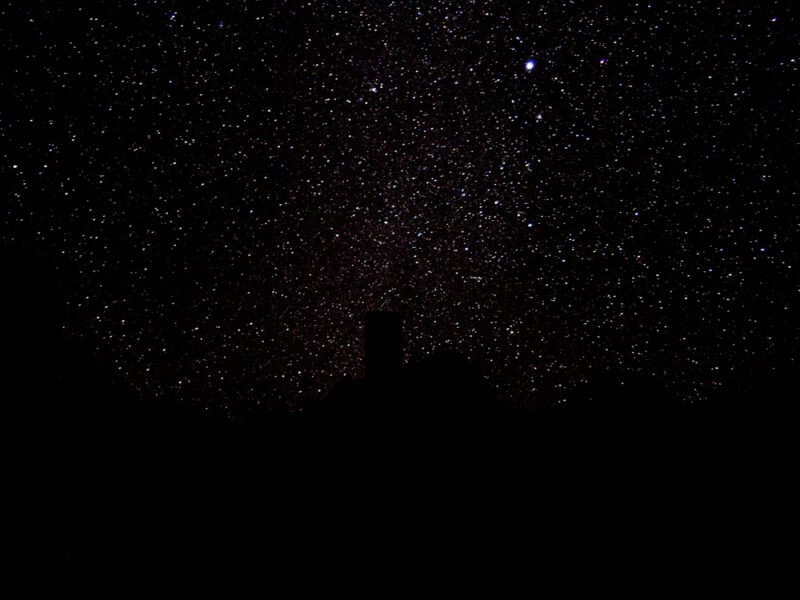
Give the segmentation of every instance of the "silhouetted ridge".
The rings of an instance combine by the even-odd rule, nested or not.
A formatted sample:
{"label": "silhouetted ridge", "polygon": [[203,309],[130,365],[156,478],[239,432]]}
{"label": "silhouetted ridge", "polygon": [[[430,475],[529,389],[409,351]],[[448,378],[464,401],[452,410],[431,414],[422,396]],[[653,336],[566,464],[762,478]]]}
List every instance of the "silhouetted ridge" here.
{"label": "silhouetted ridge", "polygon": [[402,365],[402,317],[398,313],[368,312],[365,319],[365,379],[345,380],[335,385],[325,400],[311,410],[312,413],[323,414],[331,418],[344,417],[372,420],[398,420],[422,426],[425,421],[434,420],[439,423],[454,420],[486,418],[500,410],[496,395],[479,368],[470,363],[463,355],[449,351],[443,351],[413,363]]}
{"label": "silhouetted ridge", "polygon": [[667,393],[662,383],[654,377],[631,372],[615,371],[599,371],[590,375],[586,383],[578,386],[571,392],[563,405],[565,410],[577,415],[581,414],[599,419],[623,419],[630,423],[656,419],[665,415],[676,408],[677,404]]}
{"label": "silhouetted ridge", "polygon": [[401,367],[403,361],[402,332],[402,315],[394,312],[380,311],[367,312],[364,327],[364,334],[365,378],[372,380],[376,380],[390,376]]}
{"label": "silhouetted ridge", "polygon": [[[340,380],[323,400],[299,415],[270,415],[255,423],[222,423],[179,404],[135,399],[110,381],[88,345],[64,338],[60,326],[56,280],[45,261],[20,254],[4,254],[1,270],[7,286],[3,324],[5,433],[11,445],[8,485],[13,517],[12,545],[28,563],[46,558],[87,563],[146,555],[170,564],[210,557],[284,556],[287,545],[364,536],[372,557],[398,551],[395,539],[405,539],[420,552],[432,532],[447,522],[447,550],[458,550],[456,539],[479,539],[478,530],[515,532],[528,520],[541,547],[591,537],[587,532],[609,526],[608,535],[638,534],[637,548],[654,547],[666,539],[693,540],[702,528],[717,552],[758,537],[766,522],[774,529],[787,507],[796,452],[795,375],[791,365],[749,368],[736,389],[720,390],[712,401],[689,404],[675,402],[655,378],[627,372],[595,372],[564,401],[545,410],[521,413],[501,401],[479,367],[457,352],[442,352],[402,365],[402,317],[395,313],[368,313],[365,322],[365,378]],[[340,559],[332,547],[324,560]]]}

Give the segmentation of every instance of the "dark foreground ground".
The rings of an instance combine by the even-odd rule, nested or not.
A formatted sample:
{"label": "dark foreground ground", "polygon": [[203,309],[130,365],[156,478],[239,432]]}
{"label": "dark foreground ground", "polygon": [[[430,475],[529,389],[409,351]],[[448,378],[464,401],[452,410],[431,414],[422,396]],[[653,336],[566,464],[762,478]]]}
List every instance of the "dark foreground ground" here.
{"label": "dark foreground ground", "polygon": [[[154,568],[200,570],[251,565],[272,576],[296,572],[303,580],[323,572],[384,581],[454,568],[463,576],[497,565],[538,578],[556,567],[582,573],[591,565],[607,572],[705,573],[718,564],[720,577],[737,578],[762,567],[779,570],[790,556],[779,548],[792,539],[796,472],[796,422],[779,376],[708,403],[688,406],[669,402],[644,383],[618,373],[575,393],[570,401],[546,411],[522,414],[503,408],[459,357],[437,357],[403,371],[392,381],[342,383],[325,403],[301,415],[271,415],[249,423],[222,422],[173,405],[148,406],[113,388],[80,352],[72,352],[72,361],[50,371],[27,372],[19,362],[4,436],[10,444],[5,475],[7,542],[15,563],[59,569],[73,577],[114,570],[144,572]],[[629,393],[618,387],[626,377]]]}
{"label": "dark foreground ground", "polygon": [[449,586],[484,578],[494,587],[508,581],[594,584],[599,576],[621,583],[644,580],[647,590],[701,591],[688,581],[701,574],[709,592],[719,591],[720,583],[752,584],[760,596],[784,574],[792,573],[796,515],[797,435],[795,376],[791,363],[750,368],[735,389],[722,390],[710,401],[689,405],[671,400],[656,382],[628,373],[599,373],[561,405],[523,414],[500,403],[479,372],[459,356],[442,354],[365,381],[343,381],[321,402],[300,415],[271,414],[237,423],[211,418],[165,401],[149,405],[111,384],[89,350],[61,337],[52,294],[38,290],[36,277],[24,295],[7,294],[3,322],[4,544],[8,571],[32,574],[25,586],[111,576],[122,587],[160,569],[194,581],[223,569],[254,570],[267,588],[278,579],[325,587],[333,579],[370,586],[374,597],[404,587],[416,594],[432,590],[413,586],[432,574]]}

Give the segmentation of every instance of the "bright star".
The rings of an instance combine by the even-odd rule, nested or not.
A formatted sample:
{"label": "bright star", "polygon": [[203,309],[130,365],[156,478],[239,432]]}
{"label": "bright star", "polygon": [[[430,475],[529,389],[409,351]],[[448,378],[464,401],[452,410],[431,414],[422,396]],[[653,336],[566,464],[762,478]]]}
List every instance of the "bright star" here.
{"label": "bright star", "polygon": [[531,60],[528,60],[525,64],[525,68],[527,71],[531,71],[535,66],[535,61]]}

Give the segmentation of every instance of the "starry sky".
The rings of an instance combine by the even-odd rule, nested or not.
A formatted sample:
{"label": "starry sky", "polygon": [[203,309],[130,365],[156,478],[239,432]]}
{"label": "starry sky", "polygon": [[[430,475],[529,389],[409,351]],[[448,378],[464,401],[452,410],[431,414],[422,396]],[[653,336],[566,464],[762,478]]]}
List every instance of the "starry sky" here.
{"label": "starry sky", "polygon": [[798,149],[798,24],[787,2],[682,2],[268,1],[190,2],[133,0],[98,2],[9,2],[2,7],[3,105],[0,120],[4,188],[1,241],[43,254],[55,263],[67,302],[65,330],[89,342],[120,381],[148,397],[173,399],[233,416],[264,408],[300,410],[343,376],[362,374],[362,316],[367,309],[403,310],[408,359],[450,348],[481,364],[502,396],[525,408],[560,400],[594,369],[623,369],[656,376],[678,397],[693,401],[734,382],[744,365],[792,356],[797,347]]}

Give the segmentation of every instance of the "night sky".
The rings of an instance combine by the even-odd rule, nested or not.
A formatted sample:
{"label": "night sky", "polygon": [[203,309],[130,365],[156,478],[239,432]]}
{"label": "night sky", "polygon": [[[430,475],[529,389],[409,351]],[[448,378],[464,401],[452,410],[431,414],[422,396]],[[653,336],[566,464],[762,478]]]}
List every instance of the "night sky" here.
{"label": "night sky", "polygon": [[1,242],[43,255],[55,265],[65,298],[65,333],[86,340],[122,383],[147,398],[172,398],[216,413],[239,414],[264,408],[300,410],[345,375],[362,375],[362,317],[367,309],[403,310],[408,359],[450,348],[481,364],[501,396],[524,408],[558,401],[595,369],[624,369],[658,377],[676,397],[693,401],[736,381],[747,365],[795,357],[797,334],[797,183],[800,44],[790,2],[425,2],[282,2],[232,0],[228,2],[10,2],[2,9],[3,105],[0,121],[3,188]]}

